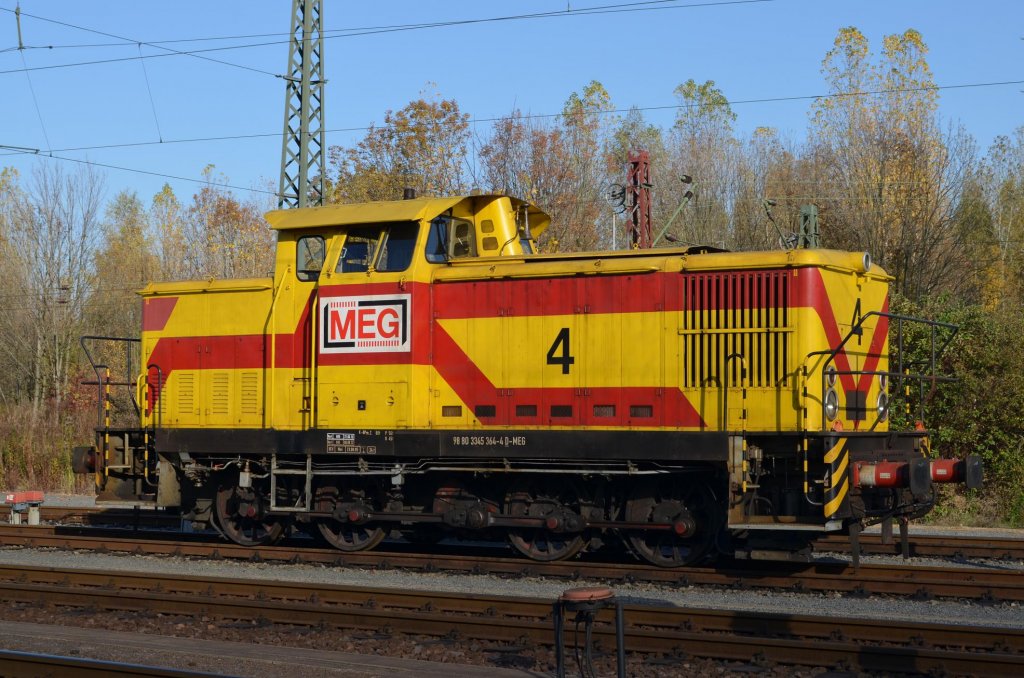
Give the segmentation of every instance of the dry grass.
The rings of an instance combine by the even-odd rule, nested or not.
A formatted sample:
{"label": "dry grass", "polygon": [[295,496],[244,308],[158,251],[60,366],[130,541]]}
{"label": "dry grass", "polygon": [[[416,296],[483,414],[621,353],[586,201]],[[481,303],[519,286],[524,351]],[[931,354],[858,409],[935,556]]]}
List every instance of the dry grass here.
{"label": "dry grass", "polygon": [[950,526],[1005,528],[1024,528],[1024,491],[1019,486],[996,482],[989,482],[980,490],[966,490],[947,486],[939,487],[935,509],[924,519],[928,524]]}
{"label": "dry grass", "polygon": [[92,428],[95,423],[95,412],[85,408],[73,407],[58,415],[45,408],[33,423],[31,405],[0,406],[0,489],[9,490],[31,489],[52,492],[88,491],[89,480],[74,475],[71,466],[71,449],[76,445],[86,444],[92,440]]}

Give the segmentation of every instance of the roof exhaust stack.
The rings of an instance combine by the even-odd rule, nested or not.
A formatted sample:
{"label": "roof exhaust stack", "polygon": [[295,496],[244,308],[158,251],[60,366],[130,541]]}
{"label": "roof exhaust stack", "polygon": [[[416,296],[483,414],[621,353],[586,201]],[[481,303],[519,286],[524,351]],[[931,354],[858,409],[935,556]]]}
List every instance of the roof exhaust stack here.
{"label": "roof exhaust stack", "polygon": [[411,187],[405,187],[403,190],[403,200],[411,200],[416,198],[416,189]]}

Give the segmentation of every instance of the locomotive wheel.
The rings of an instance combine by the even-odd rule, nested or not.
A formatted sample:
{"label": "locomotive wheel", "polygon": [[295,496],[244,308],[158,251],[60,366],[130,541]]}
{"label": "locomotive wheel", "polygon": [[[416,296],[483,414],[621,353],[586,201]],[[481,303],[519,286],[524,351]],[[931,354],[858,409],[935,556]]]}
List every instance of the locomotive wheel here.
{"label": "locomotive wheel", "polygon": [[371,549],[379,545],[386,535],[386,531],[381,527],[368,524],[363,525],[339,521],[331,518],[317,520],[317,527],[321,536],[332,546],[342,551],[353,552]]}
{"label": "locomotive wheel", "polygon": [[[561,479],[543,478],[533,478],[513,485],[505,497],[505,513],[513,517],[550,518],[556,519],[566,511],[578,514],[579,495],[570,484]],[[532,560],[548,562],[570,558],[580,552],[587,542],[579,532],[557,532],[542,528],[510,528],[508,541],[518,551]]]}
{"label": "locomotive wheel", "polygon": [[696,524],[696,529],[690,534],[680,535],[674,530],[655,530],[630,532],[627,537],[630,547],[639,558],[660,567],[680,567],[694,564],[704,558],[711,549],[717,528],[714,509],[714,493],[704,481],[682,482],[675,478],[642,484],[633,492],[626,504],[626,521],[633,522]]}
{"label": "locomotive wheel", "polygon": [[[371,549],[378,545],[387,536],[387,531],[373,523],[357,521],[340,520],[332,517],[326,517],[315,520],[315,536],[319,536],[331,546],[345,552],[353,552]],[[318,511],[333,513],[340,517],[348,513],[346,506],[352,509],[358,514],[368,510],[375,502],[367,497],[365,491],[348,488],[339,489],[331,483],[318,488],[315,494],[315,504]]]}
{"label": "locomotive wheel", "polygon": [[217,523],[223,535],[239,545],[252,547],[276,543],[284,533],[284,524],[275,518],[263,515],[260,506],[265,502],[265,498],[260,497],[254,487],[243,488],[233,484],[226,484],[219,489],[216,496],[215,509]]}

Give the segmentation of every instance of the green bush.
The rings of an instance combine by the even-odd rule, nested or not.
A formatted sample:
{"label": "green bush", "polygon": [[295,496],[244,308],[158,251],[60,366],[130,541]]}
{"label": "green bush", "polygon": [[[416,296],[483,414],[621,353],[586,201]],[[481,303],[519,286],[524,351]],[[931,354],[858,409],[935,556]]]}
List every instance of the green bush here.
{"label": "green bush", "polygon": [[[988,309],[943,295],[916,306],[902,299],[893,299],[893,312],[930,318],[960,325],[960,330],[939,360],[940,371],[953,374],[958,380],[924,391],[926,424],[930,427],[933,455],[961,457],[971,454],[979,454],[985,463],[986,486],[981,493],[961,493],[955,502],[980,522],[1024,527],[1024,492],[1020,482],[1024,469],[1024,425],[1021,412],[1024,394],[1024,318],[1019,307],[1010,306]],[[930,354],[929,332],[921,326],[905,327],[904,360],[926,360]],[[895,339],[891,347],[893,366],[897,357]],[[911,398],[913,409],[921,398],[915,393]],[[935,514],[941,517],[948,508],[940,508]],[[979,503],[984,506],[969,509],[970,505]]]}

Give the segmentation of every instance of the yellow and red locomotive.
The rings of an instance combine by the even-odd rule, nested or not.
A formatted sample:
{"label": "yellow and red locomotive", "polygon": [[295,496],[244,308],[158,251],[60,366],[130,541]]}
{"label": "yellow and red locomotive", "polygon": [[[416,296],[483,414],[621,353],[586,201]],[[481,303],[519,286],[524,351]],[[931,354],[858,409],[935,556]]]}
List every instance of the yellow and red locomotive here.
{"label": "yellow and red locomotive", "polygon": [[[664,567],[694,563],[725,549],[798,548],[825,531],[857,531],[865,521],[919,516],[932,508],[932,479],[980,483],[977,459],[933,465],[928,456],[926,430],[890,431],[889,391],[917,379],[935,379],[934,362],[919,374],[889,363],[889,333],[910,320],[888,313],[888,278],[865,254],[813,249],[761,252],[723,252],[702,248],[536,255],[534,239],[550,222],[537,208],[509,196],[481,195],[330,206],[270,212],[266,218],[279,235],[274,278],[154,283],[142,290],[141,367],[135,390],[142,420],[130,427],[99,426],[95,446],[75,449],[76,470],[94,473],[99,499],[176,507],[196,523],[211,523],[234,542],[252,545],[274,541],[291,527],[304,528],[343,550],[370,549],[395,530],[421,540],[450,534],[506,537],[523,554],[538,561],[568,558],[592,544],[620,539],[640,558]],[[932,323],[933,335],[949,328]]]}

